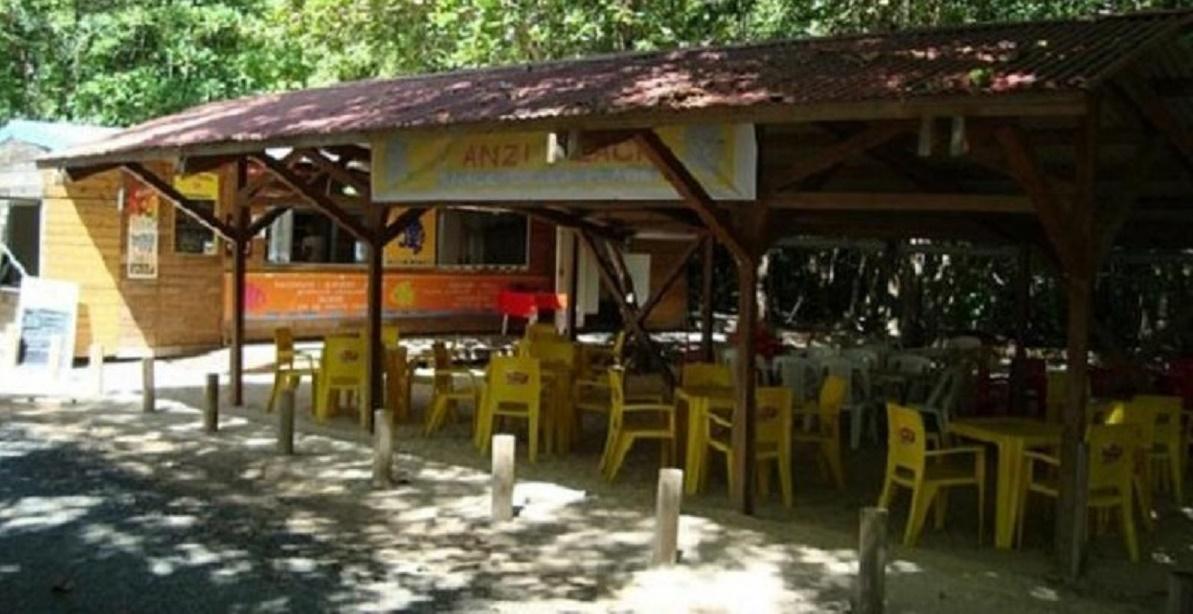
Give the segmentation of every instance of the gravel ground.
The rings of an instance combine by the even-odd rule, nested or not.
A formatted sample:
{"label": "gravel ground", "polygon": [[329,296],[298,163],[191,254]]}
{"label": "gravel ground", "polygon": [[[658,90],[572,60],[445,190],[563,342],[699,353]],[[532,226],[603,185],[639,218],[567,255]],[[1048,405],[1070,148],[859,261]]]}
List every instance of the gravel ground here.
{"label": "gravel ground", "polygon": [[[648,570],[654,467],[653,449],[637,455],[615,485],[595,478],[596,446],[586,446],[575,455],[518,465],[518,519],[502,528],[489,526],[485,461],[469,446],[462,426],[426,440],[407,427],[398,430],[400,486],[382,491],[371,488],[368,441],[349,419],[316,426],[302,412],[297,456],[283,459],[274,453],[274,419],[258,409],[268,391],[268,375],[249,375],[248,408],[225,410],[219,435],[202,435],[198,411],[203,373],[226,364],[226,353],[169,361],[159,366],[159,411],[149,416],[139,412],[137,364],[109,365],[106,399],[88,402],[0,397],[0,612],[62,611],[649,611],[831,612],[848,610],[857,508],[874,500],[881,451],[849,457],[850,491],[828,490],[814,473],[797,473],[797,509],[789,511],[768,500],[753,519],[734,514],[715,479],[709,493],[686,501],[681,530],[682,563],[671,571]],[[1166,509],[1157,532],[1143,538],[1150,560],[1138,566],[1124,562],[1116,534],[1096,540],[1090,578],[1075,588],[1053,583],[1046,555],[1036,549],[1005,553],[976,545],[970,500],[958,495],[946,531],[926,534],[921,548],[891,547],[887,589],[891,612],[1150,612],[1162,609],[1166,571],[1190,561],[1193,523],[1177,508]],[[258,347],[249,349],[250,367],[267,364],[269,352]],[[898,509],[892,517],[892,535],[905,520]]]}

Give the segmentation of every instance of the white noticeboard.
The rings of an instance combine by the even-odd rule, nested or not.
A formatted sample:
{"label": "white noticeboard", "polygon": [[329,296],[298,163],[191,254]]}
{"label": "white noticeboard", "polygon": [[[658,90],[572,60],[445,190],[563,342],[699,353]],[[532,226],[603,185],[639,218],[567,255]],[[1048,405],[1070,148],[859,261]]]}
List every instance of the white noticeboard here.
{"label": "white noticeboard", "polygon": [[[69,369],[73,363],[79,291],[78,283],[34,277],[25,277],[22,281],[18,306],[19,340],[20,347],[18,365],[23,368],[43,369],[52,374]],[[55,359],[57,364],[50,364]]]}

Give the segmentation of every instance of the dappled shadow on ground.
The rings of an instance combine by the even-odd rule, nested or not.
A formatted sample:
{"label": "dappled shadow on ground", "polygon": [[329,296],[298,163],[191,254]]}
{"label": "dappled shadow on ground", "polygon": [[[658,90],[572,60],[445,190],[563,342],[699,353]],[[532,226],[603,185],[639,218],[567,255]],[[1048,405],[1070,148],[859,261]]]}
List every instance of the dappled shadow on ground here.
{"label": "dappled shadow on ground", "polygon": [[[426,439],[410,424],[398,429],[400,486],[383,492],[371,489],[368,438],[349,416],[320,426],[310,421],[308,386],[300,391],[298,457],[286,458],[274,454],[275,417],[262,412],[271,381],[266,373],[249,374],[245,408],[226,408],[217,436],[202,435],[198,413],[204,365],[162,365],[159,413],[141,415],[131,376],[111,378],[117,387],[103,405],[0,403],[0,599],[35,609],[66,603],[89,609],[97,598],[117,609],[157,609],[162,598],[184,609],[307,610],[340,609],[519,610],[531,604],[546,609],[639,610],[844,611],[853,570],[857,509],[874,501],[884,458],[877,448],[847,457],[850,490],[838,493],[822,480],[810,459],[797,460],[795,510],[784,510],[773,498],[762,503],[756,518],[741,518],[728,504],[720,466],[714,465],[709,493],[685,500],[681,535],[682,563],[673,570],[647,570],[657,456],[654,449],[635,450],[616,485],[600,481],[595,470],[602,425],[588,423],[580,451],[563,458],[549,456],[533,465],[520,461],[515,502],[523,508],[516,522],[496,529],[488,524],[487,460],[470,447],[465,423]],[[1143,536],[1153,560],[1137,567],[1124,561],[1116,534],[1096,539],[1090,579],[1073,589],[1057,582],[1040,547],[1045,523],[1032,516],[1026,551],[1004,552],[977,545],[973,497],[955,495],[945,532],[927,531],[918,550],[891,546],[888,589],[892,611],[1151,611],[1161,606],[1166,570],[1193,563],[1193,521],[1167,508],[1157,533]],[[900,536],[907,502],[902,500],[891,513],[892,543]],[[414,406],[425,406],[427,390],[418,388]],[[66,592],[51,590],[59,581],[72,584]]]}

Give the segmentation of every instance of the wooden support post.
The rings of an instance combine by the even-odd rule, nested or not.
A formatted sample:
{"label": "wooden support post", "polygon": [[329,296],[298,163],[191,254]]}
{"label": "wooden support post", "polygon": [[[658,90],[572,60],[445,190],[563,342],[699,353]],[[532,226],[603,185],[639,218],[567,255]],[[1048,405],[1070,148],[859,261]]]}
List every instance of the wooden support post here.
{"label": "wooden support post", "polygon": [[1169,576],[1168,589],[1168,600],[1166,614],[1193,614],[1193,572],[1185,571],[1172,571]]}
{"label": "wooden support post", "polygon": [[884,609],[886,552],[887,541],[888,511],[884,508],[866,507],[861,510],[859,534],[858,573],[855,583],[853,611],[858,614],[882,614]]}
{"label": "wooden support post", "polygon": [[713,292],[714,286],[713,282],[716,242],[709,237],[704,246],[702,277],[701,310],[701,352],[704,362],[714,362],[713,336],[714,317],[713,308]]}
{"label": "wooden support post", "polygon": [[208,373],[206,379],[205,397],[206,401],[203,414],[204,431],[210,434],[218,431],[219,411],[219,375],[215,373]]}
{"label": "wooden support post", "polygon": [[652,565],[658,567],[673,566],[678,560],[678,550],[679,519],[683,489],[683,470],[675,468],[661,468],[659,473],[656,502],[656,518],[652,557]]}
{"label": "wooden support post", "polygon": [[295,403],[295,389],[290,386],[285,386],[282,391],[279,403],[278,417],[279,421],[278,432],[278,452],[283,455],[294,455],[294,439],[295,417],[294,407]]}
{"label": "wooden support post", "polygon": [[[234,222],[232,275],[233,304],[231,328],[230,368],[231,404],[238,407],[243,405],[243,354],[246,302],[246,289],[247,253],[252,237],[246,233],[250,223],[250,209],[246,203],[236,203],[233,208]],[[238,189],[244,185],[247,180],[247,162],[243,159],[239,159],[236,166],[236,184]]]}
{"label": "wooden support post", "polygon": [[105,389],[104,384],[103,362],[104,358],[104,353],[103,346],[99,343],[92,343],[89,347],[89,366],[93,395],[97,397],[102,397]]}
{"label": "wooden support post", "polygon": [[733,450],[731,499],[735,508],[747,515],[752,515],[754,510],[755,440],[755,391],[756,385],[755,368],[756,358],[754,344],[756,333],[756,298],[757,274],[753,262],[738,262],[739,294],[736,349],[737,410],[733,412],[732,445]]}
{"label": "wooden support post", "polygon": [[[384,230],[385,209],[377,206],[377,211],[372,212],[371,226],[375,233],[373,238],[367,242],[368,272],[366,292],[367,296],[366,331],[368,347],[367,354],[368,391],[367,409],[381,405],[384,365],[384,351],[381,332],[382,324],[383,255],[384,247],[381,237]],[[366,426],[371,432],[375,428],[373,414],[370,410],[366,415]]]}
{"label": "wooden support post", "polygon": [[516,441],[514,436],[510,434],[499,434],[493,436],[491,445],[492,453],[492,475],[491,510],[492,520],[497,523],[509,521],[513,518],[513,495],[515,476],[515,452]]}
{"label": "wooden support post", "polygon": [[[1015,353],[1010,383],[1010,395],[1011,413],[1019,416],[1026,415],[1026,388],[1027,332],[1030,314],[1031,248],[1026,245],[1022,245],[1017,252],[1015,286]],[[1038,399],[1038,403],[1043,404],[1046,399]]]}
{"label": "wooden support post", "polygon": [[392,471],[394,451],[393,428],[393,421],[387,418],[385,409],[380,408],[375,410],[369,410],[370,414],[380,414],[380,419],[373,418],[374,433],[373,485],[377,488],[390,488],[393,484]]}
{"label": "wooden support post", "polygon": [[142,390],[143,412],[148,413],[155,411],[155,402],[156,392],[155,387],[154,358],[151,356],[142,359]]}

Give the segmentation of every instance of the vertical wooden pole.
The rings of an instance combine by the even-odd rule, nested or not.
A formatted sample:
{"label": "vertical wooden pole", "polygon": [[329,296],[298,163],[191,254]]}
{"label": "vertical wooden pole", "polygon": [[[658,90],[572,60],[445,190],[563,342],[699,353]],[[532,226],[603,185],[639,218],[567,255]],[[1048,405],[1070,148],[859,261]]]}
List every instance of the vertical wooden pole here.
{"label": "vertical wooden pole", "polygon": [[713,282],[716,241],[710,236],[705,241],[704,247],[702,277],[701,312],[701,349],[702,359],[706,362],[714,362],[713,337],[714,316],[713,311]]}
{"label": "vertical wooden pole", "polygon": [[102,397],[104,393],[104,379],[103,368],[104,351],[101,343],[92,343],[89,347],[89,366],[92,383],[93,394],[98,397]]}
{"label": "vertical wooden pole", "polygon": [[[1027,332],[1030,315],[1031,250],[1029,246],[1023,244],[1018,251],[1016,261],[1015,294],[1015,342],[1016,346],[1010,383],[1010,400],[1013,415],[1024,415],[1026,411],[1026,360]],[[1044,398],[1037,401],[1042,404]]]}
{"label": "vertical wooden pole", "polygon": [[370,411],[370,413],[382,415],[380,420],[373,419],[374,429],[374,448],[373,485],[378,488],[389,488],[393,485],[392,472],[394,450],[393,431],[393,422],[385,416],[386,411],[382,408]]}
{"label": "vertical wooden pole", "polygon": [[491,514],[493,522],[505,522],[511,520],[513,516],[513,509],[512,505],[515,474],[515,449],[516,441],[514,436],[509,434],[493,435],[491,444],[492,454]]}
{"label": "vertical wooden pole", "polygon": [[150,413],[155,410],[155,370],[154,358],[151,356],[142,359],[143,395],[142,393],[143,405],[143,412]]}
{"label": "vertical wooden pole", "polygon": [[372,432],[375,428],[373,413],[370,408],[379,406],[382,398],[383,352],[381,328],[382,322],[383,255],[384,245],[381,237],[385,221],[385,207],[371,204],[378,210],[371,212],[371,225],[374,231],[373,237],[367,244],[368,269],[367,274],[367,320],[366,331],[368,347],[368,399],[366,399],[366,427]]}
{"label": "vertical wooden pole", "polygon": [[1168,591],[1168,600],[1166,614],[1193,614],[1193,572],[1185,571],[1174,571],[1169,574]]}
{"label": "vertical wooden pole", "polygon": [[214,433],[218,431],[219,411],[219,375],[215,373],[208,373],[206,380],[206,401],[204,409],[204,430],[208,433]]}
{"label": "vertical wooden pole", "polygon": [[757,275],[754,261],[739,261],[737,266],[739,279],[739,298],[737,328],[737,405],[733,413],[732,444],[732,482],[731,497],[735,508],[747,515],[752,515],[754,510],[755,438],[755,375],[756,295]]}
{"label": "vertical wooden pole", "polygon": [[859,540],[859,567],[855,586],[854,611],[858,614],[881,614],[884,610],[885,578],[888,514],[887,510],[882,508],[868,507],[862,509],[860,517]]}
{"label": "vertical wooden pole", "polygon": [[578,333],[579,313],[578,297],[579,279],[581,273],[580,264],[579,239],[574,229],[571,233],[571,275],[569,279],[569,285],[567,299],[568,303],[567,307],[568,311],[568,336],[571,341],[575,341]]}
{"label": "vertical wooden pole", "polygon": [[[233,240],[232,286],[233,296],[233,307],[231,328],[230,375],[231,383],[231,403],[235,406],[243,406],[243,353],[246,301],[245,282],[248,246],[252,238],[247,236],[250,214],[250,208],[248,203],[235,202],[233,206],[235,233]],[[242,157],[236,161],[236,185],[238,191],[247,184],[247,161]]]}
{"label": "vertical wooden pole", "polygon": [[652,565],[657,567],[674,565],[677,561],[678,545],[679,520],[683,488],[683,470],[674,468],[664,468],[659,470],[656,503],[656,514],[655,531],[652,556]]}
{"label": "vertical wooden pole", "polygon": [[278,453],[285,455],[294,455],[294,437],[295,417],[294,413],[295,395],[295,389],[288,385],[283,388],[279,403],[278,417],[279,421],[278,436]]}

